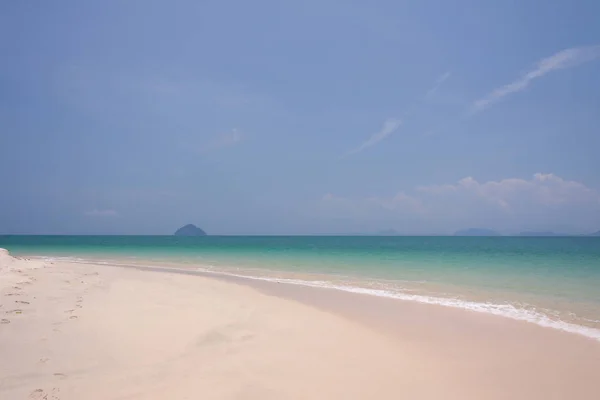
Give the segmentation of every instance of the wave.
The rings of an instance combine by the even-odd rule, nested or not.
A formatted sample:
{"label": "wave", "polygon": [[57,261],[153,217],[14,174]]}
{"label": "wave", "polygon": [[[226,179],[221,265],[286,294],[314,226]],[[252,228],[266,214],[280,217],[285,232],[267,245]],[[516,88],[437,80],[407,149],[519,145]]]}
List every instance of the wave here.
{"label": "wave", "polygon": [[544,327],[581,335],[595,340],[600,341],[600,330],[593,328],[550,318],[545,314],[536,311],[516,307],[511,304],[484,303],[458,299],[422,295],[382,289],[373,289],[354,286],[342,285],[327,281],[312,281],[296,279],[245,275],[226,272],[205,268],[197,268],[198,272],[248,279],[318,288],[330,289],[353,293],[413,302],[463,309],[476,312],[490,314],[521,321],[529,322]]}
{"label": "wave", "polygon": [[346,292],[420,303],[461,309],[503,317],[535,324],[542,327],[554,329],[565,332],[581,335],[600,342],[600,329],[589,327],[551,318],[546,314],[533,310],[518,307],[512,304],[503,304],[484,302],[478,302],[448,297],[440,297],[409,293],[399,290],[379,289],[367,288],[358,286],[346,285],[324,280],[309,280],[238,274],[221,270],[211,265],[189,269],[185,269],[170,267],[162,267],[154,265],[130,264],[120,263],[108,260],[96,260],[71,257],[42,257],[42,259],[50,261],[63,261],[79,263],[119,266],[121,267],[152,268],[173,272],[184,272],[195,271],[205,274],[234,277],[238,278],[326,289],[336,290]]}
{"label": "wave", "polygon": [[30,258],[36,258],[49,262],[61,261],[66,262],[85,263],[89,263],[93,262],[93,260],[80,258],[79,257],[59,256],[51,256],[35,257],[36,256]]}

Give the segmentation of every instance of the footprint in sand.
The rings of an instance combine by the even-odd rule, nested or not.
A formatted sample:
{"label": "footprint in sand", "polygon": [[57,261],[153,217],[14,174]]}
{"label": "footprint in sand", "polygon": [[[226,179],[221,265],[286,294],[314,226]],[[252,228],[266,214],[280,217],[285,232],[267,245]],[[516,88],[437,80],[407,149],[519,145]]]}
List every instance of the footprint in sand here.
{"label": "footprint in sand", "polygon": [[53,389],[49,392],[48,392],[42,389],[37,389],[32,392],[29,396],[29,399],[36,400],[60,400],[59,394],[61,389],[57,388],[51,388]]}
{"label": "footprint in sand", "polygon": [[74,320],[78,318],[78,316],[70,316],[69,318],[70,320]]}
{"label": "footprint in sand", "polygon": [[45,364],[46,363],[50,360],[48,357],[42,357],[39,361],[39,363]]}
{"label": "footprint in sand", "polygon": [[0,324],[8,324],[12,322],[8,319],[1,319],[0,322]]}
{"label": "footprint in sand", "polygon": [[13,309],[15,310],[6,311],[7,314],[22,314],[23,311],[20,309]]}
{"label": "footprint in sand", "polygon": [[58,378],[62,379],[66,379],[68,376],[66,374],[62,373],[54,373],[53,375]]}
{"label": "footprint in sand", "polygon": [[15,300],[15,303],[24,304],[28,305],[31,303],[27,301],[25,301]]}
{"label": "footprint in sand", "polygon": [[5,296],[19,296],[23,294],[19,291],[23,290],[21,288],[17,286],[13,286],[12,289],[15,290],[9,293],[5,294]]}

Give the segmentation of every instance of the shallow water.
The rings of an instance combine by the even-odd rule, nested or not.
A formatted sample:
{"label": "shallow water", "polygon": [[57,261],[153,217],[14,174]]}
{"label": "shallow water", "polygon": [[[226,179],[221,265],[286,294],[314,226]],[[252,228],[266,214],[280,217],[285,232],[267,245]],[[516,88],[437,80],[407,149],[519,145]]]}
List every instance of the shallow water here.
{"label": "shallow water", "polygon": [[210,236],[205,237],[143,236],[0,236],[0,245],[16,255],[33,255],[49,257],[69,257],[76,261],[92,260],[126,264],[168,266],[311,286],[325,287],[380,296],[456,307],[529,321],[545,326],[577,333],[600,340],[600,237],[546,237],[542,238],[520,237],[315,237],[309,236],[281,237],[277,236],[259,237]]}

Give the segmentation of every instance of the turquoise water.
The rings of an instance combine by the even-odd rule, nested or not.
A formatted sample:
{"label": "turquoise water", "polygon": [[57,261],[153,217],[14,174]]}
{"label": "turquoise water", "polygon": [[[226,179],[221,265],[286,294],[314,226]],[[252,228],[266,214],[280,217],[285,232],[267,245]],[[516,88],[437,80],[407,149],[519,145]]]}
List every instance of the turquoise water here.
{"label": "turquoise water", "polygon": [[590,237],[357,237],[318,237],[306,236],[284,237],[249,237],[219,236],[197,237],[151,236],[0,236],[0,245],[17,255],[31,255],[51,257],[76,257],[75,261],[96,260],[115,260],[127,264],[145,264],[193,268],[215,273],[223,273],[311,286],[328,287],[374,295],[459,307],[521,319],[564,330],[575,331],[600,339],[600,238]]}

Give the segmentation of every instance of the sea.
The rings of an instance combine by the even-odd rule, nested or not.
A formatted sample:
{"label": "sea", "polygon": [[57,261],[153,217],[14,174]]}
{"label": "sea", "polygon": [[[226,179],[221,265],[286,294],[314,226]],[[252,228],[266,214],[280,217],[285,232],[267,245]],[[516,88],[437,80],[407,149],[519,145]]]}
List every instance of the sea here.
{"label": "sea", "polygon": [[478,237],[336,236],[218,236],[190,237],[162,236],[0,236],[0,247],[8,249],[13,255],[107,265],[160,267],[198,271],[202,273],[323,288],[462,309],[530,322],[545,327],[578,334],[600,341],[600,237]]}

